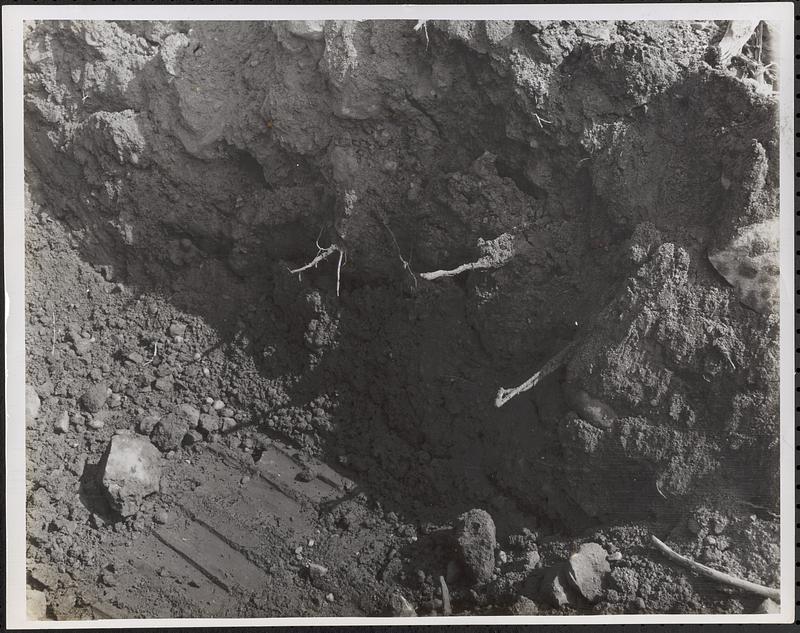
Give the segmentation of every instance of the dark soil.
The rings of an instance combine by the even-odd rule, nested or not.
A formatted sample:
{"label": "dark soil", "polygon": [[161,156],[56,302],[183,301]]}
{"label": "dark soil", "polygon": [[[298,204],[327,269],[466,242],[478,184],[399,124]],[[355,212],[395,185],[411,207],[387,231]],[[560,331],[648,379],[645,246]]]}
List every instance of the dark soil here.
{"label": "dark soil", "polygon": [[[777,100],[702,60],[721,27],[715,23],[431,22],[416,31],[412,22],[327,23],[319,40],[285,23],[36,22],[27,24],[25,72],[27,379],[42,401],[27,434],[29,585],[46,591],[49,618],[376,615],[389,612],[398,591],[421,613],[442,614],[439,576],[447,576],[455,613],[508,613],[519,596],[531,597],[540,613],[554,612],[541,587],[547,571],[589,540],[620,553],[596,605],[575,603],[560,612],[754,612],[762,599],[726,589],[669,562],[649,546],[652,533],[694,560],[774,588],[779,581],[777,315],[769,298],[777,292],[761,229],[778,215]],[[197,433],[165,453],[161,492],[125,521],[108,508],[97,479],[103,453],[116,430],[144,433],[183,403],[232,422],[216,431]],[[176,525],[203,526],[255,566],[243,590],[230,588],[202,562],[153,555]],[[455,560],[453,526],[472,507],[488,511],[497,526],[498,565],[490,581],[476,586],[447,565]],[[287,507],[242,478],[268,449],[301,466]],[[478,260],[478,242],[506,233],[513,236],[514,256],[502,267],[427,282],[417,275]],[[565,364],[500,409],[493,406],[497,389],[520,384],[568,344]],[[722,272],[708,255],[730,252],[739,237],[749,242],[753,264]],[[337,297],[337,253],[303,274],[288,274],[314,258],[320,244],[345,252]],[[113,393],[94,413],[81,397],[97,383]],[[333,502],[300,485],[335,479]],[[309,560],[331,568],[322,582],[306,575]],[[66,434],[53,429],[65,410],[72,420]],[[198,524],[200,504],[213,515]],[[263,477],[287,477],[283,466]],[[525,569],[533,551],[540,563]]]}

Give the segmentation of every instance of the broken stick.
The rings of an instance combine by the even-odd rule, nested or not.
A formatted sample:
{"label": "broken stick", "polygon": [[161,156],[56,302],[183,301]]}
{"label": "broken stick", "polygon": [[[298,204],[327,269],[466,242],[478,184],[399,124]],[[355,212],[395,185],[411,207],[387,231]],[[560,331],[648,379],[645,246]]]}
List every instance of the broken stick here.
{"label": "broken stick", "polygon": [[666,556],[670,559],[697,572],[701,575],[711,579],[719,583],[729,586],[780,602],[780,590],[774,588],[768,587],[735,577],[713,569],[690,559],[679,554],[670,548],[656,537],[651,535],[652,543]]}

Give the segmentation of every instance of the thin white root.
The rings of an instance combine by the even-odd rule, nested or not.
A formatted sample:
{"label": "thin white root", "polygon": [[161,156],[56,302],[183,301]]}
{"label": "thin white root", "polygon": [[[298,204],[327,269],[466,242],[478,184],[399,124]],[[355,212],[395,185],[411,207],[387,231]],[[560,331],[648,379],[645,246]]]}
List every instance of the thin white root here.
{"label": "thin white root", "polygon": [[335,243],[323,249],[319,244],[319,240],[317,240],[316,245],[318,249],[317,255],[308,263],[296,269],[289,269],[289,273],[301,275],[303,271],[313,268],[336,252],[338,252],[339,256],[337,268],[336,296],[340,296],[340,290],[341,270],[343,263],[343,259],[346,251]]}
{"label": "thin white root", "polygon": [[568,344],[547,362],[539,371],[534,374],[527,380],[518,386],[510,389],[501,387],[497,393],[495,401],[495,406],[499,408],[518,395],[533,388],[544,378],[563,365],[565,361],[569,351],[573,348],[573,344]]}
{"label": "thin white root", "polygon": [[780,602],[780,590],[750,582],[718,571],[696,562],[677,553],[652,534],[651,539],[654,546],[670,559],[695,571],[701,575],[711,579],[721,584],[729,586]]}
{"label": "thin white root", "polygon": [[442,277],[454,276],[470,270],[488,268],[491,266],[484,264],[482,265],[479,261],[471,263],[465,264],[451,270],[440,270],[419,274],[423,279],[432,280]]}
{"label": "thin white root", "polygon": [[541,117],[538,114],[534,113],[532,114],[535,118],[540,127],[540,128],[544,128],[543,123],[552,124],[552,121],[547,120]]}
{"label": "thin white root", "polygon": [[478,239],[478,247],[482,253],[480,258],[474,262],[463,264],[454,269],[448,270],[440,270],[419,274],[423,279],[430,280],[457,275],[470,270],[494,268],[498,268],[506,264],[514,255],[514,239],[512,235],[505,233],[492,240]]}
{"label": "thin white root", "polygon": [[447,616],[452,615],[452,610],[450,597],[449,590],[447,586],[446,582],[443,576],[440,576],[439,578],[442,596],[443,611],[443,615]]}
{"label": "thin white root", "polygon": [[289,272],[293,274],[298,274],[308,269],[316,267],[319,263],[337,251],[342,252],[336,245],[332,245],[324,249],[320,249],[319,251],[312,261],[302,267],[295,269],[289,269]]}

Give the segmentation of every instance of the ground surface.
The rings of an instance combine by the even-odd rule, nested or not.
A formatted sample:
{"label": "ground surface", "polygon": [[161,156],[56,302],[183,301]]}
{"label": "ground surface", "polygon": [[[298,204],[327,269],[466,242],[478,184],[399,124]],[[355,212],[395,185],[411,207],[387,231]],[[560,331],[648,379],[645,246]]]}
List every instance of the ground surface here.
{"label": "ground surface", "polygon": [[[41,407],[27,419],[29,587],[44,592],[48,618],[345,615],[398,614],[401,594],[420,615],[445,613],[440,576],[446,579],[454,613],[754,612],[763,599],[716,586],[667,561],[649,545],[652,533],[695,560],[764,585],[778,586],[777,341],[773,222],[777,214],[777,100],[702,60],[723,26],[712,23],[426,23],[377,23],[33,23],[26,36],[26,180],[27,382]],[[161,489],[127,519],[115,514],[102,490],[103,455],[116,432],[150,437],[163,456]],[[474,507],[488,511],[496,526],[495,566],[481,583],[471,577],[455,532],[459,515]],[[619,554],[597,578],[602,590],[591,599],[555,591],[563,561],[589,541]],[[417,274],[476,261],[478,242],[509,234],[514,252],[503,266],[427,282]],[[496,408],[496,389],[518,385],[569,344],[564,362],[535,388]],[[316,268],[291,275],[317,253],[315,242],[340,249]],[[201,412],[198,428],[171,426],[182,404]],[[84,393],[100,385],[100,407],[88,406]],[[337,294],[338,252],[344,255]]]}

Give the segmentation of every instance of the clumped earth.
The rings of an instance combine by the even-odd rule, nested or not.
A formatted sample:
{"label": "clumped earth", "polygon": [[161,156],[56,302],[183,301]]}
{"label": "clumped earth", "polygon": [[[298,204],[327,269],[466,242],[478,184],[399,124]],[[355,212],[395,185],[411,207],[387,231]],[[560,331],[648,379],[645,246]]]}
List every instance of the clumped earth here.
{"label": "clumped earth", "polygon": [[[29,610],[47,618],[347,615],[749,612],[774,608],[757,596],[735,592],[678,567],[650,547],[651,534],[698,562],[760,584],[778,587],[777,203],[778,165],[777,100],[750,82],[709,64],[708,49],[724,32],[724,23],[624,22],[117,22],[27,22],[25,40],[27,503]],[[497,389],[519,385],[568,345],[563,362],[533,389],[496,408]],[[419,274],[480,261],[487,266],[428,281]],[[331,255],[299,274],[289,274],[327,251]]]}

